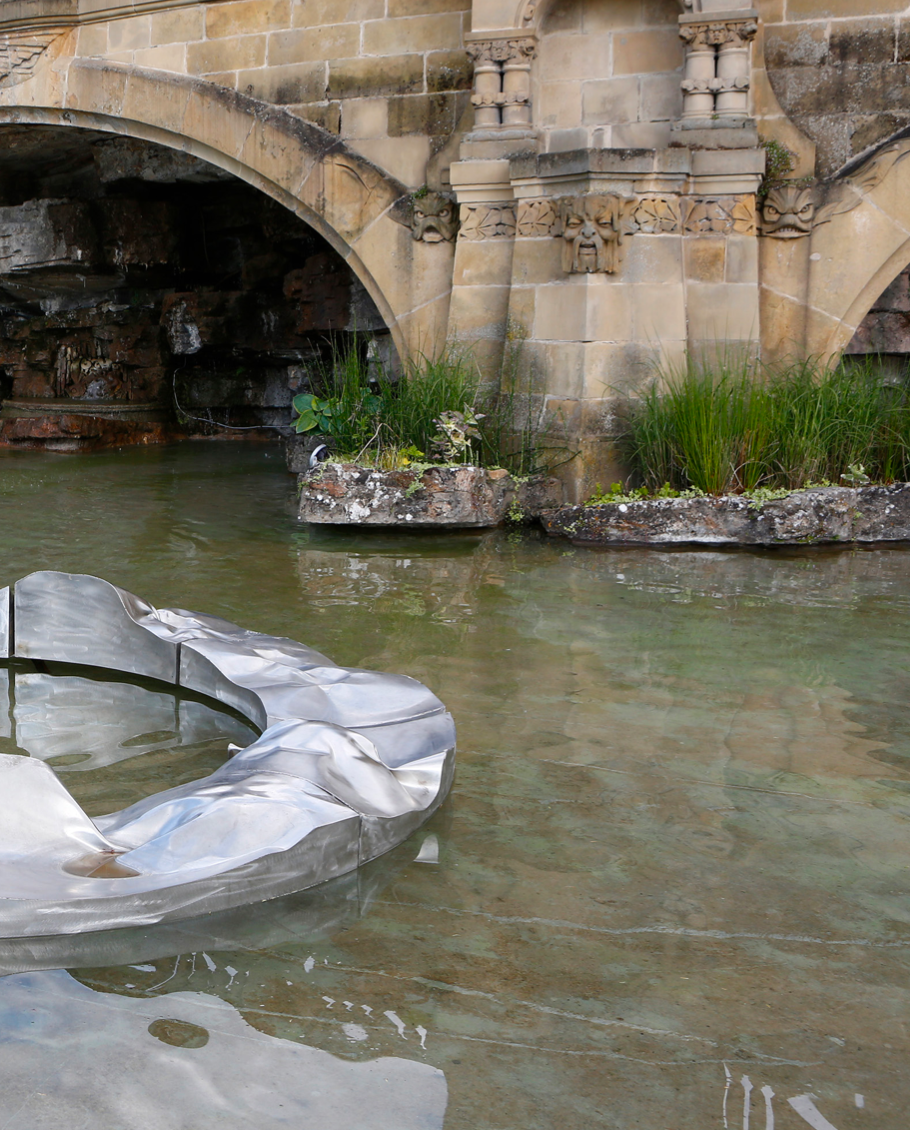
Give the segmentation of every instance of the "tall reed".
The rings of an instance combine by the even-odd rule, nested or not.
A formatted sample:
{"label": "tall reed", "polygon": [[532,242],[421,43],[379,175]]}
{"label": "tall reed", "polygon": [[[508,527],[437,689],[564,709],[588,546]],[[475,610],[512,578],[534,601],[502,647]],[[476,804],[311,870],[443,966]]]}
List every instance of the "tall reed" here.
{"label": "tall reed", "polygon": [[709,365],[690,359],[681,370],[664,374],[629,406],[624,442],[628,459],[647,488],[658,489],[666,483],[679,490],[694,488],[713,494],[748,492],[757,488],[796,489],[810,482],[840,483],[843,476],[854,477],[858,466],[874,481],[889,482],[910,476],[910,400],[907,383],[888,378],[876,358],[849,360],[831,369],[807,361],[774,370],[746,359],[722,359]]}

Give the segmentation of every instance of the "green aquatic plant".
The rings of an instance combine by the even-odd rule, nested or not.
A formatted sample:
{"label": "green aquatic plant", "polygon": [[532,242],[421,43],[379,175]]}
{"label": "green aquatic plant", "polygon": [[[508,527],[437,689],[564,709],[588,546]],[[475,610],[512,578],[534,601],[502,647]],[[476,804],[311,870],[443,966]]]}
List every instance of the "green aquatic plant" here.
{"label": "green aquatic plant", "polygon": [[442,463],[471,462],[487,467],[503,467],[525,474],[538,469],[532,410],[516,390],[517,376],[510,368],[493,393],[481,389],[479,371],[471,353],[454,342],[435,355],[419,353],[412,356],[398,373],[389,372],[370,357],[368,343],[355,339],[335,351],[328,361],[317,360],[309,375],[312,391],[295,396],[293,425],[297,431],[331,436],[338,459],[390,470],[400,469],[426,456]]}
{"label": "green aquatic plant", "polygon": [[627,406],[621,443],[638,479],[653,493],[666,484],[676,490],[697,489],[711,494],[752,493],[758,488],[796,490],[813,483],[893,482],[910,476],[910,390],[905,380],[893,381],[874,358],[845,361],[832,368],[808,361],[775,368],[764,366],[749,357],[730,357],[705,362],[690,358],[676,371],[664,371]]}

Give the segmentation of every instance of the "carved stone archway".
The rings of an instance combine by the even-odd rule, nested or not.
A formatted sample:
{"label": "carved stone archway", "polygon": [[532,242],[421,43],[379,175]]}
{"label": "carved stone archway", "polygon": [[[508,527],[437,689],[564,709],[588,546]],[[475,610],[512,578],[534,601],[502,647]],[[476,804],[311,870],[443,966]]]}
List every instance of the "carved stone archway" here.
{"label": "carved stone archway", "polygon": [[416,351],[433,352],[445,338],[451,282],[452,244],[416,242],[410,228],[411,197],[405,186],[326,131],[280,109],[210,83],[172,73],[147,70],[95,60],[57,58],[52,66],[40,66],[33,78],[0,91],[0,124],[33,124],[91,129],[140,139],[189,153],[232,174],[278,201],[320,233],[343,258],[371,296],[389,328],[401,357]]}
{"label": "carved stone archway", "polygon": [[831,218],[815,227],[809,242],[807,266],[805,352],[826,359],[836,357],[845,347],[877,298],[910,262],[910,159],[910,137],[888,140],[858,166],[851,167],[826,187]]}

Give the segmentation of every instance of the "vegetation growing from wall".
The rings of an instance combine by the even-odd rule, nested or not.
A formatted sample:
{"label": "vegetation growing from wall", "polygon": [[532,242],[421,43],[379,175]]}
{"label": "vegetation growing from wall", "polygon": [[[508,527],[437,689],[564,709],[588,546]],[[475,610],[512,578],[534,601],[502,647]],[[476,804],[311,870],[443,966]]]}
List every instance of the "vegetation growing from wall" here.
{"label": "vegetation growing from wall", "polygon": [[694,489],[714,494],[801,489],[809,485],[855,485],[871,481],[888,483],[910,479],[910,387],[888,376],[874,359],[843,363],[830,370],[809,361],[774,371],[745,360],[708,366],[690,360],[683,371],[663,375],[637,400],[629,403],[622,442],[636,476],[649,491]]}

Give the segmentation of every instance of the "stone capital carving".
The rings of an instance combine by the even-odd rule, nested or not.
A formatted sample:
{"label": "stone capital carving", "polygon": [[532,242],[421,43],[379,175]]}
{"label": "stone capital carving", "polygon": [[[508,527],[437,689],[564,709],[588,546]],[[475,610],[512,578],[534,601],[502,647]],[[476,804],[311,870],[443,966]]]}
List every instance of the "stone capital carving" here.
{"label": "stone capital carving", "polygon": [[479,41],[469,43],[465,49],[469,57],[474,61],[475,67],[484,63],[491,64],[494,62],[492,53],[494,45],[494,41]]}
{"label": "stone capital carving", "polygon": [[552,233],[563,240],[562,265],[565,273],[615,273],[620,265],[624,240],[631,232],[628,222],[628,212],[635,202],[615,194],[603,194],[559,198],[557,209],[557,219]]}
{"label": "stone capital carving", "polygon": [[728,44],[745,45],[756,36],[758,28],[757,22],[751,18],[742,20],[710,21],[703,23],[687,23],[679,25],[679,36],[688,45],[693,48],[719,47]]}
{"label": "stone capital carving", "polygon": [[428,243],[451,242],[455,240],[459,223],[457,206],[453,197],[439,192],[430,191],[413,200],[411,229],[413,240]]}
{"label": "stone capital carving", "polygon": [[513,61],[521,61],[528,62],[536,56],[537,48],[537,39],[530,36],[513,39],[498,39],[470,42],[466,48],[467,54],[474,60],[475,64],[506,64]]}

